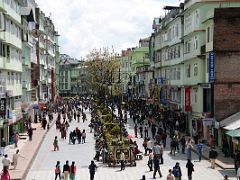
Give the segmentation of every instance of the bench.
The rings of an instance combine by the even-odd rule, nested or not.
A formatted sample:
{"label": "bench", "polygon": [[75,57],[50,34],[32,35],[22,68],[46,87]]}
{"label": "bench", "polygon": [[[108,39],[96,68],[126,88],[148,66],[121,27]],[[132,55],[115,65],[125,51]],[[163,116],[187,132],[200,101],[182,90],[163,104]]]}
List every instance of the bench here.
{"label": "bench", "polygon": [[138,153],[140,154],[136,154],[136,160],[142,160],[143,158],[143,153]]}

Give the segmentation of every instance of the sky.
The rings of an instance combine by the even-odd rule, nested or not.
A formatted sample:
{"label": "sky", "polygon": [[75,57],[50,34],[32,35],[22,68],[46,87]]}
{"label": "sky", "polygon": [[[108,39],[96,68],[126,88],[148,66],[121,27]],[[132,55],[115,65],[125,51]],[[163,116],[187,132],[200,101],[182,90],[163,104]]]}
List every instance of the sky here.
{"label": "sky", "polygon": [[57,31],[61,36],[59,37],[60,53],[63,54],[67,54],[74,58],[80,59],[85,57],[92,49],[108,48],[110,49],[114,48],[114,52],[120,53],[123,50],[129,48],[138,46],[138,42],[140,38],[144,38],[150,36],[152,32],[152,26],[153,18],[164,14],[162,8],[166,5],[179,5],[180,1],[178,0],[35,0],[39,7],[44,12],[46,16],[50,16],[54,23]]}

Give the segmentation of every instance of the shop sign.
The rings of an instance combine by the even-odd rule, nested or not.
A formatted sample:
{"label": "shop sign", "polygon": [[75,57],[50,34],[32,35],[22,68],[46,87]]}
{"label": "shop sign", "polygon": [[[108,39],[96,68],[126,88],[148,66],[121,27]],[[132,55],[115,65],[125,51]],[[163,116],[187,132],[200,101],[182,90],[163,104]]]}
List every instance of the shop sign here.
{"label": "shop sign", "polygon": [[232,140],[233,143],[237,145],[239,144],[239,143],[238,139],[237,139],[233,137]]}
{"label": "shop sign", "polygon": [[209,83],[215,82],[214,81],[215,77],[214,64],[214,58],[215,60],[214,52],[210,52],[209,55]]}
{"label": "shop sign", "polygon": [[6,113],[6,99],[0,99],[0,115],[2,119],[5,119]]}
{"label": "shop sign", "polygon": [[190,99],[191,101],[190,96],[190,87],[186,87],[185,90],[185,112],[190,112],[191,110],[191,104]]}
{"label": "shop sign", "polygon": [[214,118],[204,118],[203,121],[203,126],[213,126],[214,120]]}

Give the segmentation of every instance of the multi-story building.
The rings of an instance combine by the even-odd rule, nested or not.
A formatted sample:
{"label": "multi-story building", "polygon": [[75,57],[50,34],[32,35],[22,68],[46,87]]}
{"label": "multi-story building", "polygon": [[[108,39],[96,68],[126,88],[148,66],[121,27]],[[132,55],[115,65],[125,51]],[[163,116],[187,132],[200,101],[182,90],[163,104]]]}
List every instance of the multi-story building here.
{"label": "multi-story building", "polygon": [[[55,60],[51,60],[55,57],[54,44],[57,36],[52,23],[48,17],[44,19],[50,21],[51,27],[45,35],[35,30],[39,23],[36,13],[39,9],[34,0],[1,0],[0,3],[0,59],[0,107],[1,105],[0,114],[0,141],[4,137],[7,143],[11,142],[14,132],[20,132],[24,130],[24,114],[32,110],[32,104],[37,98],[32,98],[34,94],[34,85],[38,85],[38,79],[36,75],[38,75],[37,66],[38,68],[39,52],[38,43],[42,35],[47,40],[53,40],[54,43],[49,43],[45,42],[47,48],[44,48],[49,55],[48,61],[49,67],[47,76],[51,79],[50,83],[51,85],[55,73],[54,70]],[[54,89],[50,87],[50,95],[54,94]]]}
{"label": "multi-story building", "polygon": [[117,56],[116,58],[119,62],[120,66],[121,82],[121,91],[124,98],[125,98],[129,97],[130,89],[129,90],[130,86],[131,80],[130,82],[131,74],[131,52],[132,52],[131,48],[126,49],[128,50],[122,50],[122,52],[121,56]]}
{"label": "multi-story building", "polygon": [[33,80],[33,84],[35,88],[35,90],[32,94],[32,99],[36,98],[38,101],[42,100],[46,102],[50,101],[54,101],[55,97],[55,79],[56,81],[55,74],[55,66],[56,58],[59,58],[58,54],[56,57],[56,51],[58,48],[58,34],[51,19],[48,17],[46,17],[44,13],[38,8],[36,8],[36,29],[35,29],[37,40],[38,38],[37,45],[37,63],[33,63],[32,65],[33,71],[32,71],[34,79]]}
{"label": "multi-story building", "polygon": [[64,54],[61,54],[60,57],[60,65],[59,69],[60,79],[59,81],[60,93],[61,96],[70,96],[86,94],[87,93],[86,84],[84,83],[85,69],[83,64],[83,60],[79,60],[72,58],[68,55]]}
{"label": "multi-story building", "polygon": [[[154,19],[153,27],[154,31],[150,39],[150,50],[151,66],[154,70],[155,83],[160,87],[160,103],[167,104],[170,110],[179,110],[187,114],[187,131],[192,135],[192,128],[196,128],[199,138],[208,139],[211,133],[216,138],[216,142],[222,142],[221,125],[225,126],[231,122],[228,118],[220,123],[220,129],[217,123],[232,114],[239,111],[238,95],[237,97],[238,87],[238,75],[236,75],[238,64],[235,60],[238,53],[238,41],[232,40],[238,36],[225,32],[233,32],[237,31],[238,26],[232,23],[239,15],[236,9],[223,9],[227,7],[239,7],[240,2],[236,2],[199,0],[187,0],[178,7],[166,6],[164,10],[168,10],[164,18]],[[234,14],[230,14],[231,10],[234,10]],[[230,52],[231,56],[227,56]],[[232,59],[232,64],[229,59]],[[222,31],[223,27],[225,31]]]}
{"label": "multi-story building", "polygon": [[[149,70],[145,71],[144,67],[146,67],[150,66],[149,53],[149,42],[150,38],[146,38],[144,39],[140,39],[139,42],[139,47],[133,48],[132,47],[131,60],[131,82],[132,86],[131,93],[132,97],[137,99],[142,98],[148,98],[149,90],[149,89],[148,85],[151,78],[150,79],[148,78],[149,74],[148,75]],[[147,74],[143,73],[146,72]]]}
{"label": "multi-story building", "polygon": [[0,121],[1,127],[0,137],[5,137],[6,141],[9,142],[9,137],[13,134],[14,130],[22,116],[21,109],[22,82],[22,50],[21,27],[21,1],[13,0],[4,0],[0,2],[0,9],[1,27],[0,37],[1,41],[0,68],[0,77],[1,81],[0,85],[1,103],[2,110],[1,111],[1,116],[2,120]]}

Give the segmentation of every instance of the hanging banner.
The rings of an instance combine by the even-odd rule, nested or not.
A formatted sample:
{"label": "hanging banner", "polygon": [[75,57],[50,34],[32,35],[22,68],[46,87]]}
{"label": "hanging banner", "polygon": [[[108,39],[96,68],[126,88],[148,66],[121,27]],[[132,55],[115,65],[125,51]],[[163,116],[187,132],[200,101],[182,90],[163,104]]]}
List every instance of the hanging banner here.
{"label": "hanging banner", "polygon": [[185,112],[190,112],[191,110],[191,106],[190,99],[191,101],[190,96],[190,87],[186,87],[185,90]]}
{"label": "hanging banner", "polygon": [[213,83],[215,78],[214,61],[214,57],[215,59],[214,52],[210,52],[209,55],[209,83]]}

